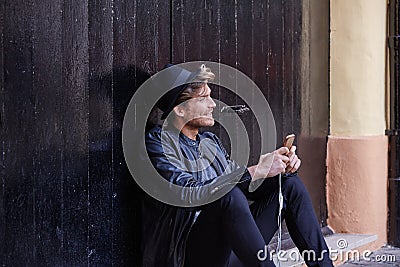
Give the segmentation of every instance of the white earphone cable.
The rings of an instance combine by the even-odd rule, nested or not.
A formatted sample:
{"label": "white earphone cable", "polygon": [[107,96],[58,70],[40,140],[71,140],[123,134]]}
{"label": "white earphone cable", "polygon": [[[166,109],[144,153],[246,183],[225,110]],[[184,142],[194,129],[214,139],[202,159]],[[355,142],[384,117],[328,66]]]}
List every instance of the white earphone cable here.
{"label": "white earphone cable", "polygon": [[281,174],[279,174],[279,193],[278,197],[279,203],[278,218],[278,239],[276,252],[277,256],[277,261],[278,267],[280,267],[279,253],[281,249],[282,241],[282,219],[281,214],[282,216],[283,202],[283,198],[281,182]]}

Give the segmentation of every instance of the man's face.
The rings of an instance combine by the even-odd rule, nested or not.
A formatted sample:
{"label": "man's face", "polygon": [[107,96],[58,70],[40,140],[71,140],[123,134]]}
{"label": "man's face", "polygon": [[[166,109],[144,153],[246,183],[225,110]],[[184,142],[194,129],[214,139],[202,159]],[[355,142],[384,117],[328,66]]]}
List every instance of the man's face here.
{"label": "man's face", "polygon": [[196,96],[190,99],[183,104],[184,114],[184,118],[186,122],[187,120],[186,126],[194,128],[209,127],[214,125],[214,121],[212,113],[216,105],[210,95],[211,90],[205,82],[202,89],[198,90],[200,92]]}

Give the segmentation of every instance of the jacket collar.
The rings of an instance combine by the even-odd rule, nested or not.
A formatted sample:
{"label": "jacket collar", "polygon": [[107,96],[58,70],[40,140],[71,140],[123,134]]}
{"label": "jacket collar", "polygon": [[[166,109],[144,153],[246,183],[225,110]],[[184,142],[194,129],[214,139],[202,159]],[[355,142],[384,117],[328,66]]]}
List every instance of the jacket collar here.
{"label": "jacket collar", "polygon": [[186,145],[196,147],[198,147],[201,139],[200,133],[196,135],[196,140],[193,140],[188,137],[181,132],[173,126],[171,125],[172,126],[168,126],[163,130],[177,134],[179,133],[179,141]]}

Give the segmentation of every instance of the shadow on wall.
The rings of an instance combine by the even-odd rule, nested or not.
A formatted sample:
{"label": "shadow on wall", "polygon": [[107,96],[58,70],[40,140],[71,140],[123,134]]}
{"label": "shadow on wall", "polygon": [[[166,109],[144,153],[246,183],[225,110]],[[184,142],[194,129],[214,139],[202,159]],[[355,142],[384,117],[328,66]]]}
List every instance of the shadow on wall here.
{"label": "shadow on wall", "polygon": [[[102,74],[90,80],[90,114],[89,125],[90,152],[92,175],[99,190],[93,189],[99,193],[93,198],[101,198],[103,193],[106,200],[111,197],[112,233],[109,237],[113,243],[112,263],[119,266],[139,266],[140,254],[140,214],[139,205],[142,191],[131,176],[124,159],[122,144],[122,125],[126,109],[132,97],[139,87],[149,78],[150,74],[134,66],[126,66],[124,67],[115,67],[111,73]],[[108,240],[103,240],[104,248],[104,253],[110,253],[105,250],[109,248]],[[101,255],[99,246],[96,251],[99,253],[99,257],[108,258]],[[104,262],[99,259],[98,263],[108,264],[111,262]],[[97,209],[102,209],[100,200]],[[108,235],[107,228],[103,232]]]}

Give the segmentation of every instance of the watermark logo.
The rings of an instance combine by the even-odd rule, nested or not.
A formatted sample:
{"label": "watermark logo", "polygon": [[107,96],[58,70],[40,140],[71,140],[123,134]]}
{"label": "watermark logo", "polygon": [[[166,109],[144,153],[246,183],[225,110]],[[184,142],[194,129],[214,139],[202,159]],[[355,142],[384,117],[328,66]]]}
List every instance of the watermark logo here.
{"label": "watermark logo", "polygon": [[341,249],[342,250],[347,248],[348,246],[348,244],[346,240],[344,239],[338,239],[337,244],[338,249]]}

